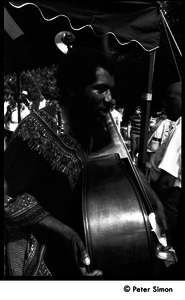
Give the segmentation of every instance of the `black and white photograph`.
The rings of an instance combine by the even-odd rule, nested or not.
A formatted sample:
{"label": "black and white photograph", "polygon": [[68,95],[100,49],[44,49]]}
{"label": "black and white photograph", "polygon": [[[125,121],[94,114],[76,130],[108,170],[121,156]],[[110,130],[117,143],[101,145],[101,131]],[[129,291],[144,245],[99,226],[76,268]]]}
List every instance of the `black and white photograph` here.
{"label": "black and white photograph", "polygon": [[[79,294],[80,299],[95,298],[115,299],[155,297],[181,299],[185,277],[185,205],[182,195],[181,142],[182,136],[182,27],[183,1],[155,1],[118,0],[102,1],[63,0],[59,1],[13,2],[4,0],[4,211],[2,253],[1,284],[3,290],[9,289],[11,298],[22,300],[23,295],[32,298],[31,288],[39,288],[38,296],[48,299],[73,299]],[[21,284],[25,289],[25,293],[21,293]]]}

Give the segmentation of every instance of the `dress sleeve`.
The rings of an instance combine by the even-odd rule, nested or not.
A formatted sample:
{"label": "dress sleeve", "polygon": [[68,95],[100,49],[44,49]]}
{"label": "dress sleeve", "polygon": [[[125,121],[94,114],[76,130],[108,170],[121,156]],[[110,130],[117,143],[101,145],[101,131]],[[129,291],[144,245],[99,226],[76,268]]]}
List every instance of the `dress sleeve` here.
{"label": "dress sleeve", "polygon": [[12,198],[6,195],[4,197],[4,208],[5,206],[4,212],[5,222],[7,227],[16,228],[26,227],[38,222],[49,214],[45,209],[38,204],[34,196],[25,193],[21,195],[19,195],[15,198]]}
{"label": "dress sleeve", "polygon": [[6,185],[6,193],[4,197],[4,212],[5,222],[6,226],[16,228],[20,227],[29,226],[37,222],[49,214],[49,212],[37,200],[36,193],[35,193],[37,177],[41,174],[38,170],[42,171],[41,160],[37,158],[38,154],[33,152],[23,140],[19,137],[15,137],[10,143],[7,148],[5,152],[5,167],[4,178]]}

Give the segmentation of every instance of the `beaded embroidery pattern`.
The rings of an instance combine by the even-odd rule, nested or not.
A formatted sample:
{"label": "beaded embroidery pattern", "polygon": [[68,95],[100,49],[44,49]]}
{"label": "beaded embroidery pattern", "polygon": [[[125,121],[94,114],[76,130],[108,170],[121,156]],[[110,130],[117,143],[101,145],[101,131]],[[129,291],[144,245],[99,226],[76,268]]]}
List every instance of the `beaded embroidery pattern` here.
{"label": "beaded embroidery pattern", "polygon": [[43,109],[44,110],[35,111],[22,120],[19,125],[15,132],[14,136],[21,136],[24,141],[27,140],[30,148],[36,150],[46,158],[46,160],[50,162],[52,168],[62,172],[66,174],[72,187],[74,187],[75,184],[87,158],[87,154],[83,150],[80,144],[70,136],[68,134],[64,134],[59,136],[53,132],[56,127],[56,119]]}

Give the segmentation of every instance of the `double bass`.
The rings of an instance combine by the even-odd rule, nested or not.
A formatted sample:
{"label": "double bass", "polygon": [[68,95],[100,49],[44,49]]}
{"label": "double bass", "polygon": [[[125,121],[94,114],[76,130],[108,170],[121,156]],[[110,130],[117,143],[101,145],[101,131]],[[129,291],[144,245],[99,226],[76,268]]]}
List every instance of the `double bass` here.
{"label": "double bass", "polygon": [[155,253],[156,245],[156,236],[159,242],[166,245],[166,240],[160,237],[160,230],[155,219],[155,215],[141,178],[134,164],[133,163],[126,145],[116,125],[110,111],[106,118],[106,125],[112,140],[111,144],[107,147],[91,154],[86,164],[83,174],[82,203],[82,212],[86,246],[91,259],[91,268],[103,270],[104,276],[108,278],[146,279],[152,278],[156,272],[158,263]]}

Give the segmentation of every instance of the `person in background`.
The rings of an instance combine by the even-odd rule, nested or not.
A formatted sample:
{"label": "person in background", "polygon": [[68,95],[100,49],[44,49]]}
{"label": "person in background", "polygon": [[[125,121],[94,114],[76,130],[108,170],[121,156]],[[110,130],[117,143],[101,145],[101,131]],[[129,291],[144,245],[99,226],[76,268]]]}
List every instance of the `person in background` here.
{"label": "person in background", "polygon": [[[6,149],[7,145],[9,142],[13,133],[17,127],[19,123],[18,116],[18,103],[15,101],[13,95],[8,106],[7,107],[6,112],[4,115],[4,128],[5,132],[4,149]],[[27,116],[30,112],[29,108],[28,107],[28,102],[24,99],[24,95],[23,98],[21,96],[20,101],[20,121]]]}
{"label": "person in background", "polygon": [[149,174],[149,172],[153,158],[155,154],[155,153],[160,146],[168,135],[172,127],[173,123],[173,121],[169,120],[163,108],[161,111],[157,111],[150,119],[150,127],[148,139],[147,144],[147,153],[146,170],[147,168],[146,174]]}
{"label": "person in background", "polygon": [[24,90],[23,90],[21,94],[21,102],[25,104],[25,105],[29,110],[30,112],[32,109],[32,101],[29,100],[28,96],[28,92]]}
{"label": "person in background", "polygon": [[41,109],[47,105],[47,102],[45,98],[43,97],[45,96],[41,96],[41,102],[40,100],[38,109]]}
{"label": "person in background", "polygon": [[[14,132],[17,127],[19,123],[18,118],[18,104],[14,101],[11,105],[7,107],[7,111],[5,115],[6,122],[6,129],[12,131],[10,132]],[[20,118],[21,120],[27,116],[30,112],[29,108],[25,105],[25,104],[21,99],[20,108]]]}
{"label": "person in background", "polygon": [[115,106],[116,108],[116,102],[113,98],[113,102],[114,104],[111,110],[112,115],[116,125],[117,125],[119,132],[121,129],[122,116],[121,113],[117,110],[116,110]]}
{"label": "person in background", "polygon": [[122,128],[124,116],[124,108],[122,107],[120,107],[116,110],[119,112],[121,116],[121,123],[120,125]]}
{"label": "person in background", "polygon": [[11,100],[9,100],[13,97],[11,95],[7,95],[9,96],[5,95],[4,100],[4,117],[7,111],[7,108],[10,104]]}
{"label": "person in background", "polygon": [[141,122],[141,107],[139,106],[137,106],[134,113],[130,118],[127,129],[128,133],[127,134],[129,140],[130,138],[130,145],[131,149],[130,154],[132,159],[135,164],[136,160],[136,154],[138,153],[139,149],[140,134]]}
{"label": "person in background", "polygon": [[184,201],[182,198],[182,187],[181,174],[182,170],[181,161],[181,148],[182,126],[182,100],[181,96],[182,90],[182,86],[181,82],[177,82],[171,85],[170,85],[166,92],[166,104],[165,109],[168,118],[174,122],[173,127],[168,135],[162,144],[155,153],[151,166],[150,173],[150,183],[154,190],[162,201],[167,219],[171,242],[184,264],[185,260],[185,246],[184,231],[185,227],[184,218]]}

